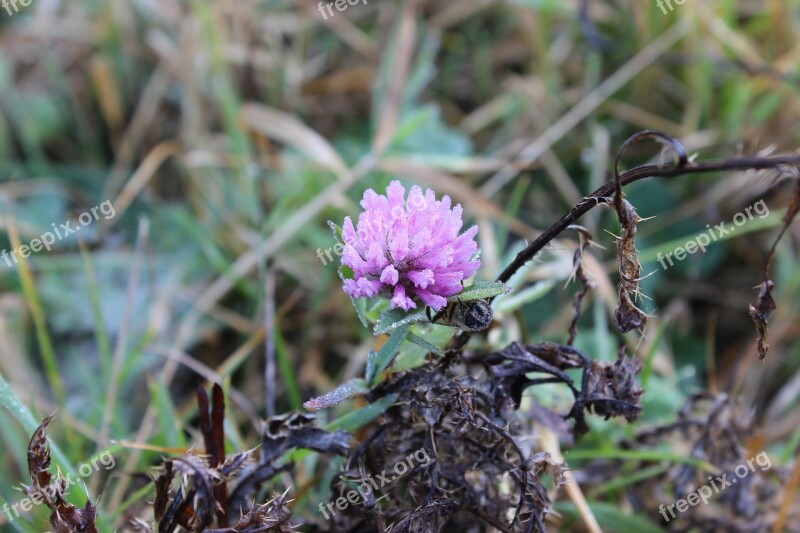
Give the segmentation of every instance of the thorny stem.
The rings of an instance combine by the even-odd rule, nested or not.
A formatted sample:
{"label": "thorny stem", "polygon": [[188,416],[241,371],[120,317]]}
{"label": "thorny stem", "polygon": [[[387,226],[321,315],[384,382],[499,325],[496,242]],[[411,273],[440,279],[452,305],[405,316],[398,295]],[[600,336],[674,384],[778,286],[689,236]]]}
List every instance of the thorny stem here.
{"label": "thorny stem", "polygon": [[[619,175],[619,181],[622,186],[650,177],[673,177],[696,173],[714,172],[730,170],[752,170],[773,169],[783,166],[800,166],[800,155],[768,158],[749,157],[694,163],[688,162],[682,166],[641,165]],[[499,276],[497,280],[505,283],[524,265],[571,224],[600,203],[609,203],[611,194],[615,191],[616,186],[613,180],[605,183],[568,212],[541,234],[517,256]]]}
{"label": "thorny stem", "polygon": [[[582,216],[598,205],[619,202],[621,187],[648,177],[676,177],[690,174],[737,170],[753,170],[776,169],[783,166],[800,167],[800,155],[773,157],[751,157],[733,158],[694,163],[689,161],[681,144],[676,140],[660,132],[649,130],[638,133],[631,137],[621,146],[615,161],[615,176],[586,197],[558,220],[544,231],[516,256],[496,280],[505,283],[521,268],[554,239]],[[678,156],[676,163],[668,166],[651,164],[638,166],[620,174],[618,170],[621,155],[630,144],[643,137],[655,137],[671,146]],[[452,338],[448,349],[459,350],[465,346],[472,334],[471,332],[459,332]]]}

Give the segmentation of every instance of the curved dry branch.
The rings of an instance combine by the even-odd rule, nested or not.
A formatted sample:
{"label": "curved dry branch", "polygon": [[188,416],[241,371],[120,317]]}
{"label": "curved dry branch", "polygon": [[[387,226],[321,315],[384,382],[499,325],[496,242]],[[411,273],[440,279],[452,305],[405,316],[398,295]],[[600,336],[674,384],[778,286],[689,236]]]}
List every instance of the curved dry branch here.
{"label": "curved dry branch", "polygon": [[[800,171],[800,154],[775,157],[749,157],[733,158],[703,162],[691,162],[685,149],[679,141],[665,133],[654,130],[645,130],[630,137],[622,144],[616,154],[613,179],[606,182],[544,231],[516,256],[496,279],[502,282],[508,282],[510,278],[560,234],[576,222],[579,218],[598,205],[609,205],[614,208],[624,228],[636,223],[631,221],[622,196],[622,187],[645,178],[654,177],[676,177],[697,173],[790,168],[797,175]],[[766,323],[774,306],[770,306],[769,292],[772,287],[768,274],[775,247],[800,207],[800,194],[795,190],[789,210],[784,220],[784,227],[775,242],[764,267],[765,281],[755,306],[750,305],[750,313],[755,321],[759,337],[759,355],[762,360],[766,355]],[[653,138],[672,149],[677,155],[676,161],[671,165],[653,164],[639,165],[620,174],[619,169],[621,158],[628,147],[645,138]],[[631,303],[627,313],[615,313],[618,327],[622,333],[643,325],[647,318]],[[636,272],[635,268],[622,269],[624,261],[620,265],[621,284],[620,295],[628,298],[631,290],[636,293],[637,276],[630,274]],[[448,348],[452,351],[460,350],[470,338],[472,332],[460,332],[454,336]],[[635,248],[631,252],[635,257]],[[630,234],[628,240],[633,240]]]}

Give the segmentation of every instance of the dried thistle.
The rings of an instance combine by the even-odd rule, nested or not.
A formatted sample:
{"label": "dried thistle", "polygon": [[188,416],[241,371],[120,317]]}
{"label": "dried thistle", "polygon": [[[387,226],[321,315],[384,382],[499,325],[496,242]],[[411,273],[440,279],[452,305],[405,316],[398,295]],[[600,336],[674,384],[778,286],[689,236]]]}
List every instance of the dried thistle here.
{"label": "dried thistle", "polygon": [[[370,400],[390,394],[399,394],[396,403],[379,420],[369,426],[364,440],[350,455],[340,481],[332,486],[334,499],[355,483],[363,483],[370,477],[384,472],[416,450],[423,450],[430,460],[427,464],[417,466],[386,486],[362,507],[352,506],[334,517],[333,531],[356,529],[435,532],[457,528],[470,531],[492,528],[501,531],[544,531],[544,521],[551,503],[542,476],[551,474],[557,488],[561,479],[561,466],[551,461],[547,455],[538,453],[517,442],[513,399],[508,397],[515,378],[506,366],[503,354],[495,354],[488,372],[476,377],[463,372],[463,368],[443,360],[397,374],[371,391]],[[518,358],[511,354],[509,366],[524,358],[524,348],[517,346]]]}
{"label": "dried thistle", "polygon": [[[544,231],[516,256],[498,277],[498,281],[507,282],[521,268],[554,239],[583,215],[598,205],[614,202],[620,220],[635,220],[624,206],[621,191],[622,187],[639,180],[657,176],[669,178],[691,174],[736,170],[772,170],[784,168],[796,169],[800,163],[800,155],[770,157],[763,156],[734,158],[703,162],[690,162],[685,149],[678,140],[662,132],[646,130],[630,137],[618,150],[615,166],[615,179],[604,184],[575,206],[566,214]],[[671,147],[677,155],[677,160],[672,165],[656,164],[641,165],[620,173],[619,166],[621,155],[630,144],[647,137],[652,137]],[[626,262],[621,269],[627,271],[621,282],[619,313],[615,313],[618,326],[635,328],[637,323],[644,323],[646,316],[636,309],[634,302],[637,292],[622,289],[635,288],[629,284],[639,279],[635,263],[627,264],[635,250],[627,247],[632,242],[623,236],[623,248],[621,256]],[[769,315],[768,306],[755,305],[756,319],[761,344],[766,338],[766,321]],[[784,219],[785,223],[782,235],[800,207],[800,192],[796,189]],[[453,346],[463,347],[469,339],[471,333],[463,332],[453,339]],[[635,295],[633,300],[629,293]]]}
{"label": "dried thistle", "polygon": [[[696,460],[702,463],[666,463],[662,461],[596,460],[574,472],[584,491],[602,485],[622,471],[642,471],[664,465],[662,470],[628,485],[621,496],[638,514],[649,516],[670,531],[729,531],[735,533],[770,532],[781,504],[780,495],[789,476],[789,470],[773,464],[766,452],[759,452],[757,467],[748,468],[748,473],[741,477],[734,472],[743,465],[756,464],[751,456],[754,452],[745,445],[754,435],[756,428],[752,409],[724,395],[701,393],[691,397],[681,409],[675,421],[640,432],[631,439],[622,442],[622,448],[630,450],[671,449],[676,453]],[[702,486],[715,487],[713,495],[714,505],[699,505],[672,516],[667,508],[670,503],[683,499]],[[798,511],[793,508],[790,514],[792,524],[797,524]],[[723,488],[720,479],[737,480]],[[790,525],[786,531],[798,531],[796,525]]]}
{"label": "dried thistle", "polygon": [[[188,453],[181,457],[164,461],[159,474],[154,481],[156,492],[153,508],[158,533],[171,533],[179,527],[189,531],[245,533],[291,531],[290,514],[284,494],[262,504],[254,503],[252,497],[277,474],[292,468],[293,464],[275,465],[273,461],[288,450],[298,447],[309,447],[325,453],[342,452],[347,446],[347,434],[331,434],[313,427],[314,418],[307,415],[288,415],[271,419],[267,424],[267,434],[278,433],[280,438],[271,438],[265,435],[265,443],[260,460],[254,463],[255,449],[224,456],[224,397],[221,387],[215,384],[212,394],[212,405],[210,411],[206,392],[198,388],[197,396],[200,413],[200,427],[208,455]],[[240,516],[234,526],[229,526],[229,517]],[[147,526],[139,521],[134,526],[148,532]]]}
{"label": "dried thistle", "polygon": [[638,215],[634,207],[622,197],[622,183],[619,169],[622,156],[629,146],[646,138],[653,138],[671,147],[679,157],[673,168],[680,168],[686,165],[688,157],[685,149],[679,141],[660,132],[649,130],[639,133],[627,139],[617,151],[614,169],[614,194],[611,204],[615,211],[622,230],[622,235],[616,238],[618,268],[620,277],[618,293],[619,300],[615,315],[615,321],[620,332],[624,333],[634,329],[641,329],[645,327],[648,318],[646,313],[637,307],[634,302],[639,293],[639,284],[641,272],[641,265],[638,259],[635,243],[635,236],[638,223],[643,220]]}
{"label": "dried thistle", "polygon": [[96,520],[96,509],[88,499],[83,508],[78,508],[64,500],[66,489],[66,483],[59,473],[54,480],[49,471],[51,460],[49,447],[47,440],[46,427],[54,418],[56,414],[52,414],[42,420],[35,431],[29,443],[28,450],[28,467],[32,482],[31,486],[26,487],[26,494],[35,501],[40,500],[51,509],[50,522],[53,533],[71,533],[77,531],[89,533],[97,533]]}

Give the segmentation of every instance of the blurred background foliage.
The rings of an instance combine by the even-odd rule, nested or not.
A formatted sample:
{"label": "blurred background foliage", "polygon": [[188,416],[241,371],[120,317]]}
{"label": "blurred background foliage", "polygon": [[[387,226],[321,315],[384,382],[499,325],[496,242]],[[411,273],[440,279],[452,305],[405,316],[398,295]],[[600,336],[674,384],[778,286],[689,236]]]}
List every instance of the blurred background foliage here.
{"label": "blurred background foliage", "polygon": [[[0,261],[0,438],[6,451],[0,464],[0,503],[18,501],[27,478],[25,448],[37,419],[59,410],[50,430],[59,466],[67,471],[110,446],[118,462],[113,474],[96,473],[85,484],[107,527],[144,511],[151,465],[198,442],[193,387],[221,380],[229,396],[229,451],[251,447],[265,411],[263,361],[268,277],[276,280],[274,336],[278,361],[277,412],[299,409],[302,401],[362,373],[367,353],[381,342],[361,325],[341,288],[335,265],[317,255],[335,244],[325,221],[356,215],[363,189],[383,190],[392,178],[429,187],[463,205],[468,223],[477,222],[483,262],[478,279],[493,279],[522,246],[608,178],[616,149],[631,133],[650,127],[675,135],[700,159],[799,149],[800,1],[689,0],[666,13],[650,1],[460,0],[386,0],[358,3],[324,20],[313,1],[35,0],[12,16],[0,9],[0,247],[9,250],[109,199],[117,212],[12,268]],[[616,333],[608,317],[616,302],[613,234],[618,228],[610,209],[596,209],[581,221],[596,237],[588,265],[600,288],[586,303],[577,345],[594,357],[612,361],[621,342],[643,358],[644,415],[635,426],[593,420],[593,430],[576,448],[614,456],[619,438],[659,421],[671,420],[688,395],[702,388],[731,393],[755,409],[759,422],[758,442],[785,465],[800,444],[797,226],[780,245],[774,271],[778,309],[771,322],[771,358],[760,364],[747,307],[789,191],[770,174],[729,173],[710,176],[644,180],[625,191],[643,218],[636,240],[643,260],[645,308],[654,314],[644,335]],[[567,234],[512,282],[522,297],[498,303],[498,326],[484,342],[497,347],[512,339],[565,341],[575,284],[566,285],[577,237]],[[749,222],[734,236],[663,271],[655,259],[764,197],[772,215]],[[315,476],[315,455],[300,453],[298,477],[283,481],[299,491],[292,506],[298,518],[314,519],[315,502],[326,499],[326,484]],[[8,524],[0,514],[3,530],[40,531],[48,513],[40,508]],[[660,157],[654,144],[625,157],[629,165]],[[542,403],[555,405],[565,392],[538,387]],[[425,353],[412,344],[400,362],[415,365]],[[610,508],[600,522],[611,530],[624,513]],[[353,409],[350,403],[320,415],[324,420]],[[447,328],[434,328],[430,338],[447,341]],[[74,501],[82,504],[84,491],[72,489]]]}

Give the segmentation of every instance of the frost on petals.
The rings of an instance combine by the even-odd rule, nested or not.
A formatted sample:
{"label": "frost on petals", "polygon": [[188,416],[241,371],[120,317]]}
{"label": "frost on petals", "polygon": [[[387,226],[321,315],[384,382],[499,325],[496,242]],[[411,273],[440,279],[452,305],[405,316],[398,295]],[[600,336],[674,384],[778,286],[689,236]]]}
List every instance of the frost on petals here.
{"label": "frost on petals", "polygon": [[344,291],[353,298],[369,297],[380,295],[390,300],[391,307],[406,310],[417,308],[419,302],[438,311],[445,306],[447,298],[461,291],[461,282],[471,276],[481,265],[477,257],[477,244],[474,239],[478,229],[474,226],[459,234],[463,225],[461,205],[452,206],[448,195],[437,201],[434,192],[429,189],[424,192],[417,186],[411,187],[407,200],[405,188],[396,179],[386,188],[386,196],[378,194],[371,189],[366,190],[361,201],[362,211],[355,226],[349,216],[345,218],[342,235],[345,246],[341,262],[353,270],[354,278],[344,282]]}

